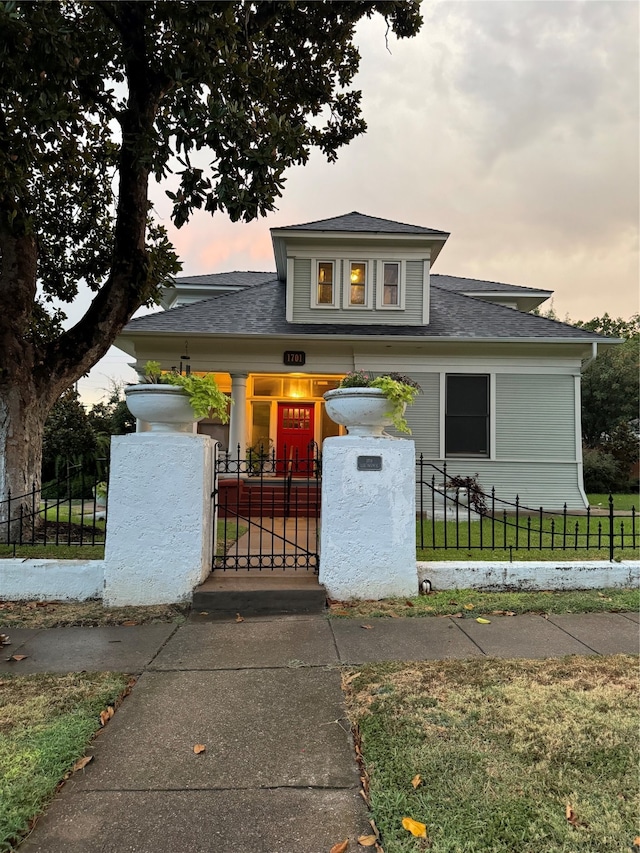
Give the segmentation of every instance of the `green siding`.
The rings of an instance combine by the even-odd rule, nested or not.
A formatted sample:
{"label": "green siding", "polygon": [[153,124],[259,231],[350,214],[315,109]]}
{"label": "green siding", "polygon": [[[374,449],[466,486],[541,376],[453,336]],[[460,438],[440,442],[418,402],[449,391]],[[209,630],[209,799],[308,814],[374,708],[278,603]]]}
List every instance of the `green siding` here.
{"label": "green siding", "polygon": [[412,431],[411,437],[392,430],[386,430],[391,434],[401,437],[410,437],[416,442],[416,453],[423,453],[431,458],[437,458],[439,454],[439,422],[440,418],[439,373],[419,373],[411,370],[410,376],[422,387],[422,393],[418,395],[413,405],[408,407],[406,413],[406,420]]}
{"label": "green siding", "polygon": [[574,460],[576,455],[575,438],[575,393],[573,376],[497,374],[496,379],[496,459],[516,459]]}

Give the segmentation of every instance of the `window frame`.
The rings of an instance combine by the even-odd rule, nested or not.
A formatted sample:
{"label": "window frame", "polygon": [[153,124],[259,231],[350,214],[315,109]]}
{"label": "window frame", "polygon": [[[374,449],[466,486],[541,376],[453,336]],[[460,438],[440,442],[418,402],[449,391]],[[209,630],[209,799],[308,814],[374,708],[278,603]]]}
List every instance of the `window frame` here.
{"label": "window frame", "polygon": [[[370,259],[358,257],[356,258],[348,258],[344,260],[343,273],[343,298],[342,307],[347,310],[372,310],[372,287],[371,274],[372,264]],[[364,302],[360,304],[351,303],[351,270],[352,264],[363,264],[365,269],[364,295]]]}
{"label": "window frame", "polygon": [[[444,458],[469,459],[491,459],[492,447],[492,373],[449,372],[444,374],[444,395],[443,424]],[[481,379],[485,381],[486,397],[486,414],[480,415],[475,413],[465,414],[452,414],[448,413],[449,403],[449,378]],[[467,450],[449,450],[448,428],[449,418],[479,418],[484,416],[485,422],[485,442],[486,450],[479,452],[471,452]]]}
{"label": "window frame", "polygon": [[[311,280],[310,307],[313,309],[327,309],[331,310],[340,308],[340,259],[322,257],[320,258],[313,258],[311,264]],[[331,264],[333,268],[332,294],[333,298],[331,303],[323,303],[318,301],[319,275],[319,268],[320,264]]]}
{"label": "window frame", "polygon": [[[389,258],[386,258],[377,260],[376,277],[376,310],[388,311],[405,311],[406,280],[406,260],[400,260]],[[385,264],[393,264],[398,266],[398,303],[395,305],[389,305],[384,303],[384,268]]]}

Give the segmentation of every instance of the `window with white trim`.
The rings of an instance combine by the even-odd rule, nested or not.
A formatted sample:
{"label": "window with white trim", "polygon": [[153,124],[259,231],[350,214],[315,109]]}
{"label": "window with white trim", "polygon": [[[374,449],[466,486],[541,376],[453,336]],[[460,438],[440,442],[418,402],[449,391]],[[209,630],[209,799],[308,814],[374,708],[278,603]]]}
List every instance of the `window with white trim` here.
{"label": "window with white trim", "polygon": [[381,260],[377,262],[376,289],[376,308],[383,310],[387,309],[392,310],[405,309],[405,292],[406,266],[405,262]]}
{"label": "window with white trim", "polygon": [[336,305],[337,280],[336,269],[336,262],[330,261],[318,260],[315,265],[315,276],[316,280],[315,297],[313,304],[318,307],[332,307]]}
{"label": "window with white trim", "polygon": [[489,457],[490,453],[490,376],[479,374],[447,374],[446,378],[445,397],[445,456]]}
{"label": "window with white trim", "polygon": [[347,264],[347,273],[349,278],[345,288],[345,307],[356,307],[365,308],[369,307],[369,292],[368,267],[369,265],[367,261],[349,261]]}

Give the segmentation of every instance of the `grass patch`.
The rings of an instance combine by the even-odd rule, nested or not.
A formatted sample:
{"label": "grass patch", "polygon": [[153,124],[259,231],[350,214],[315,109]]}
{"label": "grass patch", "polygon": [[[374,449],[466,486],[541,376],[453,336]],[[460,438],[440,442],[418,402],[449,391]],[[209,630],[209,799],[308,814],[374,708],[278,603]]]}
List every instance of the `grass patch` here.
{"label": "grass patch", "polygon": [[57,601],[43,602],[0,602],[0,628],[34,628],[115,626],[124,624],[135,625],[164,622],[172,622],[179,625],[185,621],[188,608],[177,605],[134,606],[113,608],[105,608],[100,601],[92,600],[83,602],[61,602]]}
{"label": "grass patch", "polygon": [[[428,849],[433,853],[565,853],[631,850],[637,832],[638,798],[638,663],[635,657],[621,655],[608,657],[577,657],[545,661],[472,660],[370,665],[345,673],[344,684],[350,718],[359,731],[372,815],[380,831],[385,853],[411,853]],[[426,824],[430,842],[415,838],[401,827],[405,815]],[[411,781],[418,773],[423,781],[414,791]],[[572,822],[567,819],[567,804],[571,809]]]}
{"label": "grass patch", "polygon": [[[627,494],[613,494],[614,506],[614,511],[631,511],[634,506],[637,512],[640,508],[640,496],[636,493],[631,493]],[[588,494],[587,496],[589,503],[592,508],[598,508],[609,509],[609,494]]]}
{"label": "grass patch", "polygon": [[640,608],[640,589],[615,589],[572,591],[506,592],[483,592],[468,590],[447,590],[407,599],[386,599],[379,601],[362,601],[332,602],[329,607],[329,614],[334,617],[414,617],[462,615],[462,617],[475,618],[481,614],[521,614],[526,613],[559,614],[595,612],[637,612]]}
{"label": "grass patch", "polygon": [[[417,519],[417,554],[419,560],[508,560],[512,559],[537,560],[590,560],[609,560],[609,518],[605,515],[567,517],[566,526],[562,515],[544,517],[541,529],[538,517],[532,516],[529,524],[525,513],[520,514],[517,527],[515,516],[507,516],[504,524],[502,517],[468,520],[465,508],[460,507],[458,519],[445,520]],[[629,516],[614,518],[613,535],[615,559],[640,559],[640,524]]]}
{"label": "grass patch", "polygon": [[28,831],[33,818],[42,811],[74,764],[84,753],[93,735],[100,727],[99,713],[108,706],[116,704],[129,682],[129,676],[112,673],[82,673],[61,675],[3,676],[0,682],[0,851],[11,851],[16,841]]}
{"label": "grass patch", "polygon": [[[0,558],[10,558],[15,557],[37,559],[93,559],[100,560],[104,559],[104,544],[66,545],[66,533],[62,532],[60,536],[60,544],[8,545],[0,543]],[[234,522],[226,521],[226,541],[228,548],[247,531],[247,527]],[[225,520],[217,520],[218,542],[224,541]],[[96,539],[104,538],[104,522],[98,521],[96,525]],[[218,543],[217,552],[218,557],[222,555],[222,546]],[[48,536],[55,537],[55,531],[51,527],[48,532]],[[85,540],[90,541],[91,533],[84,532]],[[68,521],[61,517],[60,523]],[[85,515],[85,525],[87,520]]]}

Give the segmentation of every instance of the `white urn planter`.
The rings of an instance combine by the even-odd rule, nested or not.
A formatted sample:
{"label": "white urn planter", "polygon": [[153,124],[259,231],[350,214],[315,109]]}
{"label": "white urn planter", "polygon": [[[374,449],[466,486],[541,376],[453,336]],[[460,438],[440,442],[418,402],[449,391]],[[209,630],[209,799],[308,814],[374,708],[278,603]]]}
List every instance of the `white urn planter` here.
{"label": "white urn planter", "polygon": [[148,423],[151,432],[158,433],[169,433],[192,432],[192,425],[197,419],[190,404],[189,397],[181,387],[164,384],[140,384],[125,387],[124,391],[127,405],[131,413],[137,418]]}
{"label": "white urn planter", "polygon": [[351,387],[335,389],[327,392],[324,395],[327,415],[335,422],[345,427],[349,435],[356,436],[385,436],[385,427],[392,425],[393,421],[390,413],[391,405],[381,389],[369,387]]}

